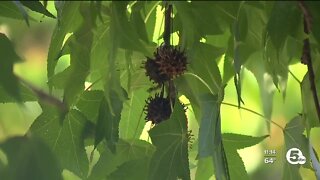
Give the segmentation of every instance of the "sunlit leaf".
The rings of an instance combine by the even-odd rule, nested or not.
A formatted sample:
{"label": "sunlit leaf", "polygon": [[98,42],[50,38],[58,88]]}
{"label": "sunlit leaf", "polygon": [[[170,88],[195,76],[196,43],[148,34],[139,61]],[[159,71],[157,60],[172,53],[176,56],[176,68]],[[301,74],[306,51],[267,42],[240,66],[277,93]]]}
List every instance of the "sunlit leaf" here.
{"label": "sunlit leaf", "polygon": [[[309,132],[312,127],[316,127],[320,126],[317,114],[317,111],[315,106],[312,92],[310,84],[309,73],[307,73],[304,77],[301,84],[301,96],[303,107],[303,112],[307,122],[306,127]],[[317,83],[316,84],[316,88],[319,89],[320,87],[320,83]],[[319,97],[320,97],[320,93],[318,90],[317,95]],[[317,82],[319,81],[317,77],[316,80]]]}
{"label": "sunlit leaf", "polygon": [[4,169],[0,171],[1,178],[6,179],[39,179],[58,180],[62,180],[61,174],[62,170],[60,167],[56,158],[49,147],[44,143],[37,138],[23,137],[13,137],[0,144],[0,149],[2,149],[6,155],[8,160],[8,164]]}
{"label": "sunlit leaf", "polygon": [[255,145],[259,143],[267,137],[269,136],[267,135],[259,137],[255,137],[244,135],[227,133],[222,135],[226,154],[228,162],[228,165],[230,173],[230,178],[233,179],[237,178],[238,179],[247,179],[249,178],[247,173],[243,162],[242,159],[237,151],[237,150]]}
{"label": "sunlit leaf", "polygon": [[41,3],[42,2],[36,1],[21,1],[21,2],[24,6],[29,8],[30,9],[34,11],[42,14],[48,17],[55,18],[55,16],[48,11]]}
{"label": "sunlit leaf", "polygon": [[120,137],[124,139],[130,139],[139,138],[142,131],[144,127],[145,123],[144,115],[143,110],[145,105],[145,101],[148,97],[148,93],[146,93],[144,89],[140,89],[142,90],[133,91],[129,96],[129,100],[128,100],[124,102],[124,106],[121,113],[120,130]]}
{"label": "sunlit leaf", "polygon": [[270,136],[268,135],[258,137],[254,137],[245,135],[228,133],[225,133],[222,135],[223,139],[224,145],[230,148],[237,149],[241,149],[255,145],[259,143],[266,138]]}
{"label": "sunlit leaf", "polygon": [[70,47],[70,76],[65,78],[68,78],[64,93],[64,100],[69,106],[73,104],[76,99],[79,95],[80,92],[84,90],[84,84],[88,75],[89,75],[90,65],[91,51],[90,51],[92,44],[93,38],[93,34],[92,30],[93,26],[93,21],[92,23],[89,15],[89,18],[87,14],[89,9],[81,8],[81,14],[85,20],[79,29],[74,33],[74,38],[72,42],[71,40]]}
{"label": "sunlit leaf", "polygon": [[79,10],[80,2],[60,2],[57,12],[57,21],[58,21],[51,37],[50,47],[49,47],[47,63],[47,76],[49,80],[54,74],[54,71],[57,63],[63,43],[65,37],[67,33],[72,32],[77,29],[77,27],[81,24],[82,18],[81,18]]}
{"label": "sunlit leaf", "polygon": [[204,81],[207,83],[213,94],[214,93],[218,93],[221,87],[221,82],[222,82],[220,73],[219,69],[215,60],[223,53],[223,49],[217,48],[208,44],[200,43],[198,43],[194,45],[194,47],[190,51],[188,55],[188,63],[190,63],[190,67],[187,71],[192,72],[198,76]]}

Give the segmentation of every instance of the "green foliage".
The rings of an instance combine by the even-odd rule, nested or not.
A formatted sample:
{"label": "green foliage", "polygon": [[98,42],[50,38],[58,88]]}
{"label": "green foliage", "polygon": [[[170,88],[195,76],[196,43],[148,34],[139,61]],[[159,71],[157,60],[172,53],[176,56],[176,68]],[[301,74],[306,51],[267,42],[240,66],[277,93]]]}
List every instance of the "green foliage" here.
{"label": "green foliage", "polygon": [[21,101],[21,97],[17,78],[13,73],[13,67],[14,63],[20,60],[20,59],[14,50],[13,45],[10,40],[9,40],[5,34],[0,33],[0,56],[2,57],[0,61],[0,65],[1,69],[0,74],[0,86],[4,91],[10,95],[15,99],[18,101]]}
{"label": "green foliage", "polygon": [[244,135],[232,134],[223,134],[223,140],[226,151],[226,155],[228,160],[230,163],[228,164],[230,172],[230,178],[233,179],[247,179],[249,178],[245,169],[244,166],[243,162],[240,156],[236,150],[241,149],[252,146],[259,143],[260,142],[267,137],[268,137],[268,135],[259,137],[253,137]]}
{"label": "green foliage", "polygon": [[[316,154],[309,142],[311,129],[319,126],[319,119],[314,102],[314,95],[308,71],[301,82],[289,70],[289,65],[299,63],[303,50],[303,41],[307,36],[312,44],[310,49],[315,76],[316,94],[320,96],[320,70],[319,55],[320,27],[318,22],[320,18],[316,2],[306,2],[306,6],[313,18],[311,34],[306,35],[304,31],[303,12],[296,2],[166,2],[173,5],[171,36],[171,43],[176,44],[186,53],[188,63],[186,73],[157,87],[148,80],[142,67],[147,58],[152,56],[156,48],[162,45],[163,14],[165,3],[156,1],[148,2],[141,1],[87,2],[54,2],[57,18],[40,1],[17,1],[0,3],[0,12],[1,20],[12,18],[23,21],[35,20],[31,14],[45,16],[56,23],[51,36],[47,60],[47,76],[49,92],[34,87],[15,74],[14,65],[21,59],[16,52],[16,46],[10,35],[0,33],[0,103],[22,103],[32,101],[38,101],[42,109],[41,114],[36,118],[25,136],[10,138],[0,144],[0,148],[9,162],[2,161],[0,153],[0,175],[6,179],[62,179],[61,174],[65,169],[82,179],[98,180],[105,179],[208,179],[213,176],[217,179],[251,179],[251,175],[237,150],[260,144],[268,135],[256,137],[232,132],[223,134],[221,128],[225,116],[220,111],[224,100],[226,86],[234,86],[239,109],[241,103],[246,102],[243,92],[242,81],[246,79],[243,75],[243,71],[248,70],[253,74],[259,87],[263,113],[270,131],[270,122],[282,128],[273,121],[273,97],[277,89],[281,92],[285,101],[289,71],[298,82],[301,93],[302,114],[289,121],[283,130],[285,144],[284,150],[299,148],[306,157],[308,162],[302,166],[312,170],[310,159],[318,171]],[[170,118],[158,124],[149,126],[145,121],[144,109],[147,98],[157,93],[166,96],[176,96]],[[283,179],[303,179],[299,171],[300,165],[293,166],[283,160]],[[70,65],[56,73],[56,67],[63,56],[70,59]],[[191,110],[186,111],[181,102],[186,103]],[[196,134],[190,135],[190,129],[198,129]],[[190,150],[194,138],[194,147]]]}
{"label": "green foliage", "polygon": [[84,133],[86,125],[87,120],[84,115],[80,112],[76,110],[71,110],[62,121],[59,113],[57,113],[55,109],[44,109],[44,111],[34,122],[30,129],[31,133],[38,137],[41,137],[46,144],[51,148],[55,155],[59,158],[61,166],[70,170],[80,177],[86,177],[88,172],[89,165],[86,153],[84,147]]}
{"label": "green foliage", "polygon": [[[144,141],[138,140],[134,140],[126,141],[120,140],[116,145],[117,153],[113,153],[108,149],[102,146],[100,151],[100,156],[99,160],[92,170],[91,174],[89,177],[90,180],[97,179],[105,179],[106,177],[113,176],[114,179],[122,172],[126,172],[132,169],[137,170],[135,165],[142,166],[147,163],[144,161],[149,158],[150,159],[152,154],[153,154],[155,149],[151,144]],[[138,160],[143,159],[144,160],[136,163],[133,162]],[[148,170],[148,166],[142,169],[144,170]],[[140,171],[136,171],[142,174]],[[121,167],[122,163],[124,165]],[[98,146],[98,150],[100,149]],[[125,164],[123,163],[128,162]]]}
{"label": "green foliage", "polygon": [[[296,116],[298,117],[293,118],[286,126],[284,130],[285,147],[286,151],[283,152],[287,152],[290,148],[297,148],[301,150],[303,154],[306,158],[306,162],[308,162],[303,166],[310,168],[310,157],[308,151],[309,151],[308,140],[304,134],[303,133],[303,132],[305,128],[303,124],[303,120],[301,116]],[[289,162],[285,162],[283,179],[295,179],[302,179],[301,175],[299,173],[300,164],[298,164],[294,166],[290,165]]]}
{"label": "green foliage", "polygon": [[44,179],[57,180],[62,179],[61,174],[62,170],[58,163],[56,158],[49,147],[37,138],[31,137],[13,137],[4,142],[0,144],[0,147],[4,152],[7,156],[8,161],[8,165],[1,169],[0,174],[3,179],[13,180],[20,179]]}
{"label": "green foliage", "polygon": [[0,9],[0,14],[2,17],[6,17],[19,19],[23,19],[22,13],[21,15],[19,8],[14,4],[14,2],[7,1],[2,3],[1,2]]}
{"label": "green foliage", "polygon": [[55,16],[48,11],[41,3],[42,2],[36,1],[21,1],[21,5],[22,4],[26,7],[27,7],[33,11],[40,13],[48,17],[55,18]]}
{"label": "green foliage", "polygon": [[188,138],[187,123],[187,119],[184,113],[184,107],[180,104],[176,104],[170,119],[160,124],[149,131],[150,136],[153,143],[156,147],[156,150],[151,159],[149,171],[148,179],[174,179],[178,178],[185,179],[190,179],[189,165],[188,156]]}

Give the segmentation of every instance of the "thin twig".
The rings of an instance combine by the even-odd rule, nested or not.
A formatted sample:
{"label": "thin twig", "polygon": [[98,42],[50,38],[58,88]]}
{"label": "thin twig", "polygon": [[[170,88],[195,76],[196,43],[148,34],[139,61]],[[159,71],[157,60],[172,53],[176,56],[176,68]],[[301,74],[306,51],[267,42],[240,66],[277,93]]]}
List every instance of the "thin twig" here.
{"label": "thin twig", "polygon": [[[306,37],[308,38],[304,39],[303,53],[301,59],[302,63],[306,63],[308,68],[308,72],[310,84],[310,86],[312,93],[315,106],[319,122],[320,122],[320,107],[319,100],[315,83],[315,77],[312,62],[311,56],[311,52],[309,38],[310,37]],[[304,15],[304,32],[308,35],[311,31],[311,27],[312,17],[308,10],[303,1],[299,1],[299,6],[302,11]]]}
{"label": "thin twig", "polygon": [[31,90],[36,94],[40,101],[45,102],[52,105],[56,106],[57,108],[61,110],[61,112],[67,112],[67,108],[65,104],[62,101],[55,97],[45,92],[27,81],[20,77],[16,75],[17,79]]}

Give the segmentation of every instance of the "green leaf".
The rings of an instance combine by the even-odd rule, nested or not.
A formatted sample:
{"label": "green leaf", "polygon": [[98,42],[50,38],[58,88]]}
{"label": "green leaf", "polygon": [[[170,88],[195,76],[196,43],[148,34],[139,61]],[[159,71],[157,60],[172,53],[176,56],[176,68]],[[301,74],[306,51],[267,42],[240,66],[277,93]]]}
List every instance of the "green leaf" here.
{"label": "green leaf", "polygon": [[153,143],[157,147],[156,151],[153,155],[150,164],[150,168],[149,172],[148,179],[175,179],[179,178],[184,179],[190,179],[190,175],[188,157],[188,136],[187,121],[185,113],[183,107],[180,103],[176,103],[173,112],[171,116],[168,120],[157,125],[149,131],[149,134]]}
{"label": "green leaf", "polygon": [[199,157],[200,158],[211,156],[216,146],[216,145],[220,143],[222,139],[221,140],[220,118],[220,114],[219,105],[217,101],[217,96],[213,96],[208,94],[209,95],[204,95],[199,97],[200,101],[201,117],[199,133],[199,145],[198,149]]}
{"label": "green leaf", "polygon": [[312,23],[311,21],[312,26],[311,30],[313,35],[318,42],[319,44],[320,40],[320,26],[318,22],[319,22],[320,18],[320,13],[317,8],[320,4],[320,2],[316,1],[307,1],[303,3],[305,3],[309,12],[310,13],[312,18]]}
{"label": "green leaf", "polygon": [[19,89],[17,77],[14,75],[13,71],[13,67],[14,63],[20,60],[14,49],[13,45],[9,39],[7,38],[5,34],[0,33],[0,58],[1,56],[0,63],[0,86],[2,86],[3,90],[4,90],[17,101],[21,101],[20,89]]}
{"label": "green leaf", "polygon": [[123,109],[121,113],[120,130],[120,134],[119,134],[122,139],[132,139],[139,138],[141,134],[145,124],[145,120],[143,115],[143,111],[145,104],[145,100],[147,99],[148,95],[148,94],[144,89],[140,89],[140,90],[133,91],[129,96],[129,100],[125,101]]}
{"label": "green leaf", "polygon": [[[141,180],[146,180],[147,178],[147,173],[149,169],[149,164],[150,158],[144,157],[145,158],[141,158],[133,160],[128,161],[124,163],[117,168],[117,170],[110,174],[107,179],[114,180],[132,179]],[[141,170],[143,171],[145,172],[141,172]]]}
{"label": "green leaf", "polygon": [[238,153],[237,150],[252,146],[259,143],[260,142],[265,139],[268,135],[258,137],[254,137],[245,135],[227,133],[222,135],[223,139],[223,142],[228,162],[228,166],[230,173],[230,178],[233,179],[248,179],[249,177],[245,169],[244,163],[243,163],[242,159]]}
{"label": "green leaf", "polygon": [[266,138],[270,136],[268,135],[266,135],[258,137],[254,137],[245,135],[228,133],[225,133],[222,135],[224,144],[227,147],[235,149],[241,149],[255,145],[259,143]]}
{"label": "green leaf", "polygon": [[225,156],[224,148],[222,143],[221,130],[220,108],[220,104],[218,101],[217,96],[207,94],[199,96],[201,113],[201,120],[199,132],[199,137],[198,158],[202,158],[212,156],[215,170],[215,175],[217,179],[228,179],[229,175],[226,157]]}
{"label": "green leaf", "polygon": [[196,173],[195,176],[195,180],[199,180],[208,179],[212,176],[214,171],[213,166],[213,162],[211,157],[206,157],[208,158],[202,158],[198,160]]}
{"label": "green leaf", "polygon": [[[154,147],[151,144],[141,140],[133,140],[129,141],[119,140],[119,141],[116,145],[117,153],[112,153],[109,149],[104,146],[103,147],[104,151],[100,151],[100,158],[95,166],[93,167],[92,172],[89,178],[90,180],[105,179],[113,172],[117,171],[121,171],[124,169],[120,167],[122,164],[131,160],[135,160],[146,157],[151,157],[154,151]],[[136,170],[138,169],[134,168],[132,168]],[[140,171],[136,171],[139,172],[140,174]],[[98,149],[99,151],[99,146]]]}
{"label": "green leaf", "polygon": [[67,86],[68,80],[69,75],[70,77],[71,72],[71,68],[70,66],[68,67],[62,71],[54,75],[50,78],[48,82],[55,88],[58,89],[63,89]]}
{"label": "green leaf", "polygon": [[250,179],[246,171],[245,166],[242,160],[242,159],[238,153],[236,149],[230,149],[228,150],[226,146],[226,155],[228,163],[228,167],[230,175],[230,179]]}
{"label": "green leaf", "polygon": [[114,1],[116,2],[112,2],[111,7],[113,13],[112,16],[111,22],[111,26],[114,26],[115,30],[116,33],[114,34],[119,43],[119,47],[130,50],[138,51],[146,55],[150,54],[140,39],[138,34],[134,31],[133,26],[128,20],[126,13],[127,7],[127,3],[129,2],[121,1]]}
{"label": "green leaf", "polygon": [[[305,118],[307,122],[306,123],[307,130],[308,132],[310,131],[312,127],[316,127],[320,126],[317,114],[317,111],[315,106],[313,97],[312,92],[310,86],[311,88],[309,77],[309,73],[306,73],[301,83],[301,97],[303,106],[303,110],[304,118]],[[319,76],[316,76],[316,89],[319,90],[320,88],[320,84],[318,79],[317,77]],[[320,91],[318,91],[317,94],[318,97],[320,97]]]}
{"label": "green leaf", "polygon": [[[306,160],[306,164],[302,165],[305,167],[310,168],[310,163],[309,165],[310,160],[308,142],[308,140],[303,133],[305,129],[305,127],[303,119],[301,116],[298,116],[294,118],[286,125],[284,131],[283,129],[285,143],[285,147],[284,152],[287,153],[289,149],[294,148],[299,148]],[[288,179],[293,180],[298,179],[302,179],[302,178],[299,172],[300,164],[293,165],[291,164],[287,161],[285,161],[284,166],[283,175],[283,179]]]}
{"label": "green leaf", "polygon": [[48,11],[41,3],[42,2],[36,1],[21,1],[22,4],[26,7],[27,7],[33,11],[40,13],[48,17],[55,18],[55,16]]}
{"label": "green leaf", "polygon": [[18,9],[22,15],[28,27],[29,26],[30,26],[29,20],[29,16],[25,9],[20,1],[13,1],[13,2],[18,8]]}
{"label": "green leaf", "polygon": [[110,98],[111,103],[110,104],[114,110],[112,114],[110,111],[111,107],[109,105],[106,99],[104,97],[101,101],[101,104],[100,104],[97,122],[96,126],[95,143],[94,142],[95,147],[104,139],[102,138],[106,138],[107,144],[111,152],[115,153],[116,151],[116,142],[118,141],[119,137],[119,124],[121,116],[121,112],[123,107],[123,103],[119,98],[116,93],[116,92],[111,91]]}
{"label": "green leaf", "polygon": [[148,39],[152,41],[153,39],[154,32],[156,23],[156,8],[159,3],[160,2],[154,1],[149,1],[151,2],[146,2],[144,11],[145,13],[144,19],[147,33],[148,35]]}
{"label": "green leaf", "polygon": [[[266,69],[267,64],[263,61],[263,54],[260,50],[260,52],[254,53],[246,64],[246,68],[252,72],[256,79],[258,83],[260,92],[260,96],[262,101],[263,111],[266,118],[270,120],[272,113],[273,97],[275,89],[271,90],[274,84],[272,78],[267,78],[271,76],[266,76],[267,68]],[[270,127],[270,122],[266,122],[267,126]]]}
{"label": "green leaf", "polygon": [[142,16],[142,12],[141,12],[143,7],[144,7],[146,2],[143,2],[141,1],[136,3],[131,7],[132,11],[130,17],[130,23],[132,23],[132,26],[140,39],[147,43],[150,42],[151,39],[148,38],[148,36],[145,23]]}
{"label": "green leaf", "polygon": [[23,17],[19,9],[14,3],[15,2],[9,1],[5,1],[1,3],[0,4],[0,16],[5,17],[13,18],[18,19],[23,19]]}
{"label": "green leaf", "polygon": [[[37,101],[37,98],[33,92],[29,89],[20,83],[19,82],[18,86],[20,93],[21,97],[21,101],[24,102],[33,101]],[[1,85],[0,88],[0,103],[12,103],[16,102],[16,99],[12,96],[6,91],[5,90]]]}
{"label": "green leaf", "polygon": [[81,8],[81,15],[84,17],[84,21],[80,28],[74,33],[74,39],[71,40],[70,45],[70,76],[66,78],[68,78],[64,93],[64,100],[69,106],[75,103],[75,101],[78,97],[80,93],[84,90],[84,84],[88,75],[89,75],[90,67],[91,50],[93,38],[93,31],[92,33],[93,24],[91,21],[92,19],[88,15],[89,9],[85,6]]}
{"label": "green leaf", "polygon": [[[57,8],[57,17],[58,21],[53,32],[48,53],[47,66],[47,76],[49,80],[54,74],[54,71],[58,60],[63,43],[65,37],[67,33],[75,31],[81,23],[82,19],[79,12],[80,2],[60,2],[58,7]],[[53,86],[49,82],[49,87]]]}
{"label": "green leaf", "polygon": [[63,171],[60,167],[56,158],[49,147],[44,143],[37,138],[23,137],[13,137],[0,144],[0,148],[3,150],[7,157],[8,161],[8,165],[0,174],[3,179],[40,179],[57,180],[62,179],[61,172]]}
{"label": "green leaf", "polygon": [[219,92],[221,88],[221,83],[222,81],[219,69],[215,60],[220,56],[223,54],[223,49],[219,48],[217,48],[208,44],[202,43],[196,43],[190,51],[188,55],[188,61],[190,64],[190,69],[188,66],[188,71],[194,73],[204,81],[205,81],[210,88],[211,92],[215,94]]}
{"label": "green leaf", "polygon": [[282,1],[277,1],[279,2],[275,2],[267,26],[268,36],[270,37],[271,41],[275,47],[275,48],[278,52],[283,46],[288,35],[295,33],[299,26],[302,22],[301,15],[301,13],[297,4],[295,3],[288,2]]}
{"label": "green leaf", "polygon": [[49,146],[58,158],[63,168],[65,168],[71,171],[77,175],[83,178],[87,176],[88,170],[89,165],[86,153],[84,147],[83,136],[87,121],[84,115],[80,112],[76,110],[71,110],[65,117],[61,125],[60,116],[57,112],[50,109],[44,109],[44,112],[35,120],[30,129],[31,133],[43,139]]}
{"label": "green leaf", "polygon": [[[221,34],[223,32],[219,23],[220,23],[218,17],[220,17],[217,12],[218,12],[214,3],[210,2],[206,2],[198,3],[194,2],[188,3],[184,2],[180,2],[176,1],[178,2],[173,2],[177,10],[177,13],[173,21],[175,26],[174,28],[178,30],[181,35],[179,41],[183,48],[187,48],[191,47],[203,37],[207,35]],[[189,28],[193,26],[195,28]]]}
{"label": "green leaf", "polygon": [[314,168],[316,175],[316,176],[319,180],[320,176],[320,165],[319,161],[317,157],[317,155],[313,147],[312,146],[311,142],[311,138],[309,138],[309,146],[310,158],[312,163],[312,167]]}
{"label": "green leaf", "polygon": [[109,49],[110,35],[110,20],[108,15],[107,17],[105,17],[103,22],[97,26],[96,30],[92,33],[94,34],[92,45],[91,54],[91,59],[90,70],[91,74],[90,76],[92,80],[95,80],[99,78],[104,77],[108,73],[107,69],[110,65],[107,60],[102,60],[108,58]]}
{"label": "green leaf", "polygon": [[79,100],[76,105],[79,110],[85,115],[87,119],[96,124],[99,112],[100,103],[101,103],[103,96],[103,91],[98,90],[95,90],[91,91],[87,91],[83,92],[79,99]]}

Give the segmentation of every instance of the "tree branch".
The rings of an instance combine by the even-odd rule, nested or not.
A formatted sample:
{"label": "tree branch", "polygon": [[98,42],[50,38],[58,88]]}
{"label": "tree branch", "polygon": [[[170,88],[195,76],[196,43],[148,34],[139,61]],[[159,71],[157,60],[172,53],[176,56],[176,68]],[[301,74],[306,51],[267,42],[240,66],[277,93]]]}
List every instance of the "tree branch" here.
{"label": "tree branch", "polygon": [[48,104],[50,104],[57,107],[57,108],[61,110],[61,112],[67,112],[67,108],[65,104],[62,101],[55,97],[51,95],[36,87],[32,84],[27,81],[16,75],[17,79],[31,90],[34,92],[39,99],[39,100]]}
{"label": "tree branch", "polygon": [[165,24],[163,37],[165,46],[170,46],[170,39],[171,31],[170,33],[171,27],[171,19],[172,9],[172,5],[170,4],[166,4],[165,11]]}
{"label": "tree branch", "polygon": [[[313,98],[316,109],[317,114],[319,122],[320,122],[320,107],[319,100],[315,83],[315,77],[312,63],[310,46],[309,37],[305,38],[307,39],[304,39],[303,53],[301,58],[301,62],[304,64],[307,64],[311,91],[312,91]],[[304,17],[304,31],[308,36],[311,31],[312,16],[311,15],[308,10],[303,1],[299,1],[299,6],[303,13]]]}

